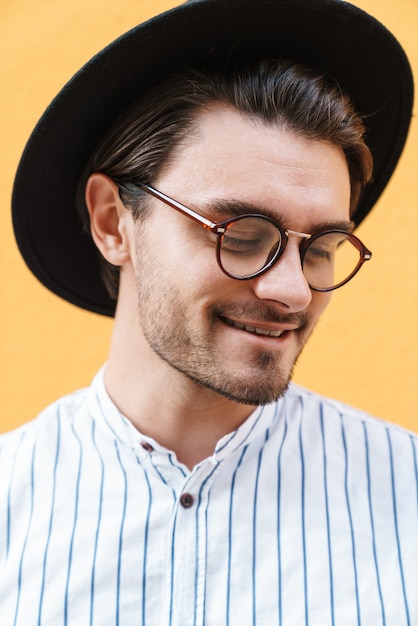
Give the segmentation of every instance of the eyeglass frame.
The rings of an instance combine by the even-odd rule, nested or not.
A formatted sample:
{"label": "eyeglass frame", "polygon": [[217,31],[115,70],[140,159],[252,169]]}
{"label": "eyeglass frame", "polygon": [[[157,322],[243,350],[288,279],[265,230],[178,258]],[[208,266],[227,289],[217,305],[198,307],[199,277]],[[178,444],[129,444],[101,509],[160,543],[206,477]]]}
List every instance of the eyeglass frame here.
{"label": "eyeglass frame", "polygon": [[[305,255],[312,242],[323,235],[335,233],[344,234],[357,249],[360,254],[358,263],[348,277],[336,285],[328,288],[320,288],[311,286],[304,273],[304,275],[311,290],[319,292],[326,292],[333,291],[348,283],[359,271],[365,262],[372,258],[372,253],[357,236],[343,229],[336,228],[323,230],[313,234],[305,233],[283,228],[278,221],[271,217],[263,214],[253,213],[239,215],[220,221],[212,221],[197,212],[146,183],[125,181],[113,179],[114,183],[118,186],[119,192],[123,191],[135,194],[137,188],[149,194],[192,220],[217,236],[216,255],[218,266],[225,275],[235,280],[251,280],[269,271],[280,259],[286,248],[290,235],[300,237],[302,241],[299,248],[302,270]],[[229,225],[246,218],[254,218],[263,219],[270,223],[279,231],[281,238],[279,247],[273,256],[262,268],[251,274],[242,277],[231,274],[223,266],[221,259],[221,250],[222,238],[226,232]]]}

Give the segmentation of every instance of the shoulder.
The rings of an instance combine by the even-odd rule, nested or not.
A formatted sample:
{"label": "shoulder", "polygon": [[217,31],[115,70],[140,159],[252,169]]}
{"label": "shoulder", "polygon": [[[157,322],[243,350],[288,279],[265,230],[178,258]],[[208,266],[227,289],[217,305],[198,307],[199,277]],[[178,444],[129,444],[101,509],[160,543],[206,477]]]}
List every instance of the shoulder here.
{"label": "shoulder", "polygon": [[35,490],[37,494],[51,493],[59,476],[64,492],[71,487],[71,481],[74,481],[74,472],[78,471],[82,454],[80,431],[87,432],[83,439],[88,440],[93,421],[90,408],[89,389],[77,391],[59,399],[42,411],[37,418],[15,430],[0,436],[0,474],[2,478],[0,482],[0,533],[7,521],[4,517],[11,510],[19,511],[33,501]]}
{"label": "shoulder", "polygon": [[358,422],[363,422],[372,427],[379,429],[389,429],[412,437],[418,440],[418,434],[408,430],[396,424],[372,415],[364,411],[339,400],[333,398],[329,398],[292,382],[286,395],[288,400],[292,402],[299,402],[309,414],[310,411],[318,411],[334,413],[349,421]]}
{"label": "shoulder", "polygon": [[418,499],[418,434],[409,431],[394,423],[383,420],[370,415],[366,412],[350,406],[340,401],[327,398],[293,384],[284,399],[285,415],[287,430],[310,474],[315,475],[311,465],[317,462],[333,484],[337,483],[353,497],[373,498],[381,509],[386,501],[387,511],[395,505],[416,518]]}
{"label": "shoulder", "polygon": [[392,438],[407,441],[418,447],[418,434],[408,430],[397,424],[381,419],[341,401],[326,397],[292,383],[286,395],[286,401],[294,411],[298,405],[300,412],[307,418],[315,421],[315,417],[324,423],[337,422],[348,432],[360,432],[372,435],[375,440]]}
{"label": "shoulder", "polygon": [[72,423],[80,414],[87,412],[87,407],[88,389],[81,389],[65,396],[59,399],[48,406],[34,419],[14,430],[0,435],[0,463],[3,467],[8,458],[10,462],[21,448],[27,451],[41,444],[49,446],[52,441],[57,439],[58,433],[61,428],[70,428]]}

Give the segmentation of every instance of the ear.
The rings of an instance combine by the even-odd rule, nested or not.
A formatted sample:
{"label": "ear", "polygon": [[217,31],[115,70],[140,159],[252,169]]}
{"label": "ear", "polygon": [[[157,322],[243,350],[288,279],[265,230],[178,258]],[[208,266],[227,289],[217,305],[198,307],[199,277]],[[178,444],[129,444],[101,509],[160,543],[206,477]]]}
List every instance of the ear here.
{"label": "ear", "polygon": [[130,250],[128,232],[132,222],[132,216],[121,201],[117,185],[107,176],[101,173],[92,173],[87,182],[85,195],[86,203],[90,217],[90,225],[92,238],[104,258],[113,265],[120,266],[130,258]]}

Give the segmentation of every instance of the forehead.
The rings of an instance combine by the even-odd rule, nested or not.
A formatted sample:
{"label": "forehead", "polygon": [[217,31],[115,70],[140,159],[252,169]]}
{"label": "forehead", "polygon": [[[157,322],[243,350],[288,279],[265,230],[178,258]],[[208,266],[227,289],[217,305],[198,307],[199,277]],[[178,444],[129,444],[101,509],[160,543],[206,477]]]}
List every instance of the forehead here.
{"label": "forehead", "polygon": [[209,108],[201,110],[195,115],[194,130],[174,151],[168,164],[155,183],[161,190],[185,203],[192,204],[197,207],[208,206],[222,200],[237,201],[251,205],[278,218],[288,218],[290,223],[313,223],[349,219],[350,185],[348,166],[342,149],[328,142],[310,139],[280,126],[255,120],[225,105],[216,104]]}

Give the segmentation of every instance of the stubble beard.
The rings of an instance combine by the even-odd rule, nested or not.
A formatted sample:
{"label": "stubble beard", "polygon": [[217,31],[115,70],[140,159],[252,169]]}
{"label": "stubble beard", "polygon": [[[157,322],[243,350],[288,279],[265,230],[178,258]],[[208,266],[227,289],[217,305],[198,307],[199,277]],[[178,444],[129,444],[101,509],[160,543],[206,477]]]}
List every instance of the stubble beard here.
{"label": "stubble beard", "polygon": [[236,403],[254,406],[269,404],[283,396],[287,390],[292,379],[296,359],[290,371],[284,372],[280,364],[281,358],[266,351],[259,352],[251,367],[251,371],[244,376],[240,373],[227,371],[219,361],[209,343],[199,344],[190,341],[187,335],[178,334],[175,341],[168,339],[156,341],[152,334],[145,332],[145,336],[153,352],[173,368],[198,385],[226,398]]}
{"label": "stubble beard", "polygon": [[[182,294],[179,287],[167,285],[166,277],[156,269],[152,256],[144,244],[140,250],[138,237],[137,262],[137,304],[139,324],[150,347],[157,356],[194,383],[239,404],[255,406],[271,403],[284,395],[292,378],[295,364],[308,338],[308,318],[306,313],[279,315],[274,308],[260,303],[256,304],[213,306],[206,311],[205,331],[194,324],[192,318],[194,312],[189,314],[182,302]],[[296,339],[298,347],[293,364],[283,365],[283,354],[260,349],[251,356],[251,362],[231,372],[231,366],[224,366],[223,357],[215,340],[218,326],[222,317],[296,325]]]}
{"label": "stubble beard", "polygon": [[[170,318],[150,303],[151,299],[142,292],[139,305],[139,319],[145,338],[155,354],[178,372],[184,375],[192,382],[236,403],[253,406],[265,405],[276,400],[284,395],[293,376],[294,367],[305,343],[307,337],[300,340],[299,350],[290,370],[283,367],[281,354],[260,349],[253,357],[250,365],[243,376],[241,371],[231,371],[224,366],[222,359],[216,352],[215,333],[217,324],[220,324],[220,312],[215,308],[208,312],[209,320],[208,329],[204,336],[197,328],[193,333],[193,324],[177,298],[171,293],[160,293],[160,300],[165,310],[171,312]],[[306,322],[300,322],[301,328],[298,332],[301,337]]]}

